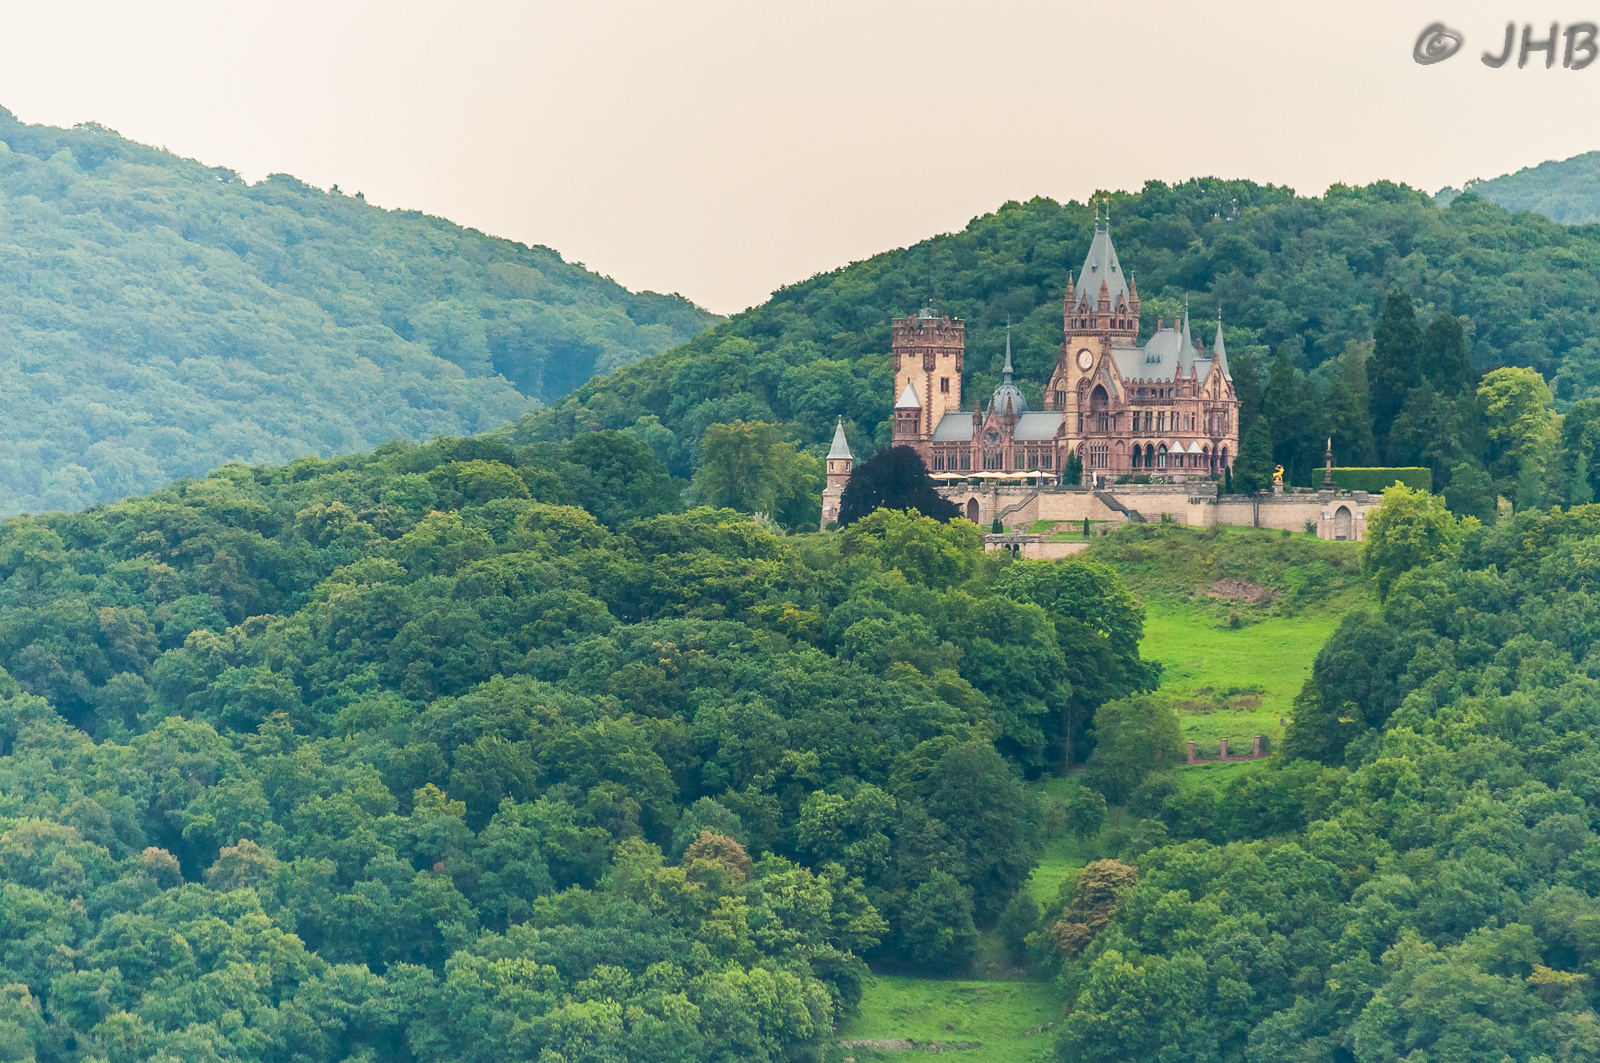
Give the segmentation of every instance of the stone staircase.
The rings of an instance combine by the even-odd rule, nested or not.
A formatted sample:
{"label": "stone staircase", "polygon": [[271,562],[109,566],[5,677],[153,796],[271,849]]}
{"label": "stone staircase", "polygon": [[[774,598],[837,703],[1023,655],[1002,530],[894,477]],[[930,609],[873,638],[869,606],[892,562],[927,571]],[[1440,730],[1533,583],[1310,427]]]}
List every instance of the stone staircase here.
{"label": "stone staircase", "polygon": [[995,517],[1003,522],[1006,517],[1011,514],[1020,510],[1034,500],[1039,495],[1039,488],[1036,488],[1015,503],[998,512]]}
{"label": "stone staircase", "polygon": [[1122,513],[1131,523],[1145,523],[1146,519],[1137,511],[1126,507],[1109,492],[1095,489],[1094,493],[1097,498],[1112,511]]}

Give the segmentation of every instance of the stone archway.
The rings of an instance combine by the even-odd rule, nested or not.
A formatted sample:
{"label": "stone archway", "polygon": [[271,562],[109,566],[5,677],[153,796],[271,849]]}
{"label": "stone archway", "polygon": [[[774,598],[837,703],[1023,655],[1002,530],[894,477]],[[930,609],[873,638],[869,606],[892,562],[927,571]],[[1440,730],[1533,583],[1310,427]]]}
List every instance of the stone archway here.
{"label": "stone archway", "polygon": [[1334,514],[1334,524],[1333,528],[1335,541],[1349,541],[1352,537],[1352,514],[1348,507],[1341,505]]}
{"label": "stone archway", "polygon": [[966,519],[974,523],[979,523],[980,505],[978,501],[975,497],[970,499],[965,508]]}

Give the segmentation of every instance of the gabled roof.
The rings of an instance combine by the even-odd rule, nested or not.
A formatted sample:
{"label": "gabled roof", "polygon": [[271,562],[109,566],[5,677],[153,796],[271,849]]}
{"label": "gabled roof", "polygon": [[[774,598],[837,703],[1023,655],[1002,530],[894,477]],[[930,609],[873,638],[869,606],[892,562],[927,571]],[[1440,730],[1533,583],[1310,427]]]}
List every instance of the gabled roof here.
{"label": "gabled roof", "polygon": [[1063,414],[1058,411],[1038,411],[1023,414],[1013,428],[1012,435],[1014,440],[1032,441],[1054,439],[1063,421]]}
{"label": "gabled roof", "polygon": [[852,459],[852,455],[848,445],[842,423],[842,415],[838,420],[831,447],[826,456],[828,460],[847,459]]}
{"label": "gabled roof", "polygon": [[949,411],[942,416],[931,437],[935,442],[955,442],[970,441],[973,436],[974,426],[971,412]]}
{"label": "gabled roof", "polygon": [[912,383],[908,381],[895,405],[895,409],[921,409],[921,405]]}

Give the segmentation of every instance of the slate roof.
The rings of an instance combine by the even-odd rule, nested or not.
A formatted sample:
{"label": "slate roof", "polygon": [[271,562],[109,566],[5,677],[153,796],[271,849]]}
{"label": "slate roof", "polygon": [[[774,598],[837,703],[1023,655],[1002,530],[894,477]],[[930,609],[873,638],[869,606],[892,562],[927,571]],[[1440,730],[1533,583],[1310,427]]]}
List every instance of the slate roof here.
{"label": "slate roof", "polygon": [[932,435],[932,440],[938,442],[967,442],[973,438],[973,418],[971,412],[949,411],[941,418]]}
{"label": "slate roof", "polygon": [[1129,301],[1129,290],[1108,231],[1097,227],[1077,283],[1076,293],[1080,306],[1085,299],[1091,309],[1096,307],[1102,282],[1107,286],[1112,308],[1117,308],[1120,300],[1125,303]]}
{"label": "slate roof", "polygon": [[1041,411],[1022,414],[1013,430],[1013,438],[1017,440],[1044,440],[1053,439],[1062,423],[1063,415],[1060,411]]}
{"label": "slate roof", "polygon": [[908,381],[895,405],[895,409],[921,409],[921,405],[912,383]]}
{"label": "slate roof", "polygon": [[833,438],[831,447],[826,457],[830,460],[839,459],[852,459],[852,455],[848,445],[842,423],[842,417],[840,417],[836,425],[836,430]]}

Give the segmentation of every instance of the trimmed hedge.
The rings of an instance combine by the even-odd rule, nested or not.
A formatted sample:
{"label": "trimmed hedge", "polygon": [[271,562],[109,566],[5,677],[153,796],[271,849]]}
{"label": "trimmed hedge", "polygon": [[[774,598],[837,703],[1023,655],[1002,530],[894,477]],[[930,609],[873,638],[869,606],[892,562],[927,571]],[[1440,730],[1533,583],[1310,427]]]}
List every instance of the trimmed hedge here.
{"label": "trimmed hedge", "polygon": [[1335,485],[1342,490],[1378,493],[1398,481],[1413,489],[1432,492],[1432,471],[1426,467],[1402,467],[1384,468],[1336,467],[1331,471]]}

